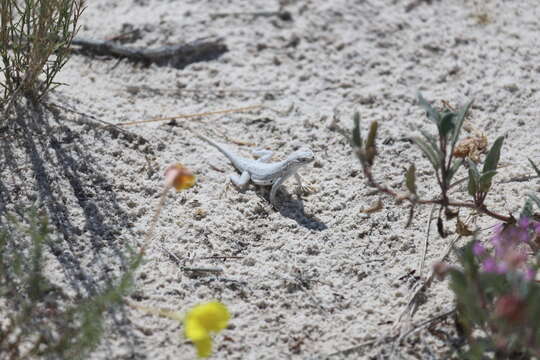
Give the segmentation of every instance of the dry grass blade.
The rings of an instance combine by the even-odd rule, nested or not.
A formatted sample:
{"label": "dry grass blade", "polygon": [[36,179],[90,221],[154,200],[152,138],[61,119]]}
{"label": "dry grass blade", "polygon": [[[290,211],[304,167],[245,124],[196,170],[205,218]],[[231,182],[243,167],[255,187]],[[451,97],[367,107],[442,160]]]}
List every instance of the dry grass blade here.
{"label": "dry grass blade", "polygon": [[192,114],[179,115],[168,117],[164,117],[146,120],[137,121],[121,123],[117,124],[119,126],[128,126],[146,123],[165,121],[170,121],[178,119],[194,118],[198,117],[228,113],[241,112],[257,109],[262,107],[262,105],[254,105],[240,108],[230,109],[217,111]]}

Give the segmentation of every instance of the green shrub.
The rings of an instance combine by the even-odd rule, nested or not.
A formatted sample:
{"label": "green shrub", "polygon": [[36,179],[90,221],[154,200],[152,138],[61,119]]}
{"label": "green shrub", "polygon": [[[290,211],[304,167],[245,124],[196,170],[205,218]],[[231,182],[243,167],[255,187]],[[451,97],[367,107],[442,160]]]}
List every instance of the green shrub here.
{"label": "green shrub", "polygon": [[3,91],[0,97],[0,104],[5,111],[9,110],[11,104],[20,94],[37,102],[53,87],[59,85],[54,79],[56,75],[65,64],[68,59],[71,41],[78,29],[77,23],[84,8],[84,0],[0,0],[0,55],[2,59],[0,83]]}
{"label": "green shrub", "polygon": [[141,262],[142,254],[134,254],[126,270],[119,278],[116,285],[110,286],[98,294],[75,301],[66,295],[59,286],[50,281],[43,270],[44,253],[53,240],[50,236],[46,217],[38,215],[33,209],[20,222],[11,217],[7,224],[3,223],[0,232],[0,300],[0,312],[2,316],[0,324],[0,353],[3,359],[15,359],[48,357],[56,359],[82,359],[98,346],[104,331],[104,319],[106,311],[119,304],[132,287],[133,274]]}

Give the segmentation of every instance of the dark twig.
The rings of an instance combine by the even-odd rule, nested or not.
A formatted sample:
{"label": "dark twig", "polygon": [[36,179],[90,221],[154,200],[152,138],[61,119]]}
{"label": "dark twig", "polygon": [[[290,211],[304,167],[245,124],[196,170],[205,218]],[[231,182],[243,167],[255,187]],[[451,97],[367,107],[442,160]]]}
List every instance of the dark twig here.
{"label": "dark twig", "polygon": [[247,12],[225,13],[218,13],[210,14],[211,19],[223,18],[231,16],[234,17],[245,16],[249,16],[254,18],[263,17],[271,17],[275,16],[284,21],[292,21],[292,16],[290,12],[286,11],[263,11],[259,12]]}
{"label": "dark twig", "polygon": [[409,12],[413,10],[417,7],[421,5],[422,3],[431,4],[432,2],[432,0],[415,0],[411,2],[405,7],[405,12]]}
{"label": "dark twig", "polygon": [[161,66],[170,66],[180,69],[192,63],[203,61],[215,60],[229,50],[221,38],[214,39],[206,38],[196,40],[190,43],[159,47],[154,49],[150,49],[139,47],[127,47],[116,43],[112,41],[76,38],[72,40],[72,45],[80,46],[83,52],[90,52],[99,55],[105,55],[120,58],[125,58],[132,61],[141,62],[148,64],[154,63]]}
{"label": "dark twig", "polygon": [[501,183],[521,182],[527,182],[536,178],[538,178],[538,176],[520,176],[516,177],[513,177],[507,180],[501,181]]}

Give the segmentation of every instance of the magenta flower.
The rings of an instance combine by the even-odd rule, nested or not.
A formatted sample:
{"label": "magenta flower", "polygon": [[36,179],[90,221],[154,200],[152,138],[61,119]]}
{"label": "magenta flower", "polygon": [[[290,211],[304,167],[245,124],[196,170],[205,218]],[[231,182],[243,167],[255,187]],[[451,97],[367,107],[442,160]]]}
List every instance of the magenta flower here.
{"label": "magenta flower", "polygon": [[473,245],[473,254],[481,259],[481,268],[483,272],[501,274],[505,274],[509,272],[515,272],[519,273],[528,281],[534,280],[536,276],[536,270],[528,265],[528,252],[530,252],[530,246],[538,235],[540,228],[540,223],[523,216],[516,224],[500,224],[495,227],[491,242],[494,248],[494,256],[489,256],[484,246],[478,242]]}
{"label": "magenta flower", "polygon": [[475,242],[473,246],[473,254],[478,257],[482,256],[486,251],[485,247],[479,242]]}

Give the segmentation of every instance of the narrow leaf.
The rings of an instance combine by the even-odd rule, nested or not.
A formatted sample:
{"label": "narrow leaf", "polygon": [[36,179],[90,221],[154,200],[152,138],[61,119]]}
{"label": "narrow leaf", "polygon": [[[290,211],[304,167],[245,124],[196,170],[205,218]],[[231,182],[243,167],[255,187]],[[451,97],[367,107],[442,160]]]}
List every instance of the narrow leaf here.
{"label": "narrow leaf", "polygon": [[482,174],[479,179],[479,191],[487,193],[491,187],[492,181],[493,176],[497,173],[495,170],[491,170]]}
{"label": "narrow leaf", "polygon": [[540,209],[540,198],[533,193],[529,193],[528,195],[531,200],[536,203],[536,204]]}
{"label": "narrow leaf", "polygon": [[366,160],[369,165],[373,165],[374,159],[376,155],[376,147],[375,142],[377,134],[378,125],[377,121],[373,121],[370,126],[368,136],[366,140],[365,151],[365,156]]}
{"label": "narrow leaf", "polygon": [[440,159],[436,154],[432,147],[422,139],[418,137],[413,138],[413,140],[421,150],[431,163],[435,170],[438,170],[440,166]]}
{"label": "narrow leaf", "polygon": [[500,157],[500,151],[503,143],[504,137],[502,136],[498,138],[497,138],[493,144],[486,158],[482,172],[485,173],[492,170],[496,170]]}
{"label": "narrow leaf", "polygon": [[520,218],[525,217],[531,217],[533,214],[533,202],[531,198],[527,198],[520,214]]}
{"label": "narrow leaf", "polygon": [[435,137],[435,136],[430,134],[423,130],[420,130],[420,131],[427,141],[431,146],[432,150],[434,151],[437,156],[438,160],[443,158],[443,154],[440,149],[438,141]]}
{"label": "narrow leaf", "polygon": [[415,183],[416,179],[415,170],[415,165],[411,164],[407,172],[406,173],[406,184],[407,188],[411,193],[416,194],[416,185]]}
{"label": "narrow leaf", "polygon": [[530,158],[528,159],[531,165],[535,171],[538,177],[540,177],[540,170],[533,161]]}
{"label": "narrow leaf", "polygon": [[438,144],[437,140],[434,135],[430,134],[424,130],[420,130],[421,134],[425,137],[428,142],[434,149],[438,149]]}
{"label": "narrow leaf", "polygon": [[459,111],[456,116],[454,120],[454,130],[452,138],[452,152],[458,140],[464,120],[474,100],[471,100],[463,106]]}
{"label": "narrow leaf", "polygon": [[362,142],[360,126],[360,116],[358,112],[355,112],[353,117],[354,127],[352,131],[352,136],[353,144],[358,147],[362,147]]}
{"label": "narrow leaf", "polygon": [[437,226],[438,234],[439,234],[441,238],[446,238],[447,234],[444,228],[444,224],[442,219],[440,216],[437,220]]}
{"label": "narrow leaf", "polygon": [[454,119],[456,115],[454,113],[450,112],[445,112],[442,117],[440,123],[440,129],[439,129],[441,137],[447,137],[450,132],[454,129]]}
{"label": "narrow leaf", "polygon": [[377,121],[373,121],[370,126],[369,132],[368,135],[366,142],[366,149],[375,147],[375,140],[377,135],[378,125]]}
{"label": "narrow leaf", "polygon": [[465,161],[462,159],[457,159],[455,160],[454,160],[448,172],[448,176],[447,183],[450,183],[453,177],[457,172],[463,163]]}
{"label": "narrow leaf", "polygon": [[472,161],[468,160],[469,168],[468,189],[469,195],[473,196],[478,192],[479,188],[479,174],[475,164]]}
{"label": "narrow leaf", "polygon": [[440,116],[439,112],[428,103],[423,97],[419,91],[418,96],[418,101],[420,106],[423,107],[426,112],[428,118],[431,120],[439,127],[440,123]]}

